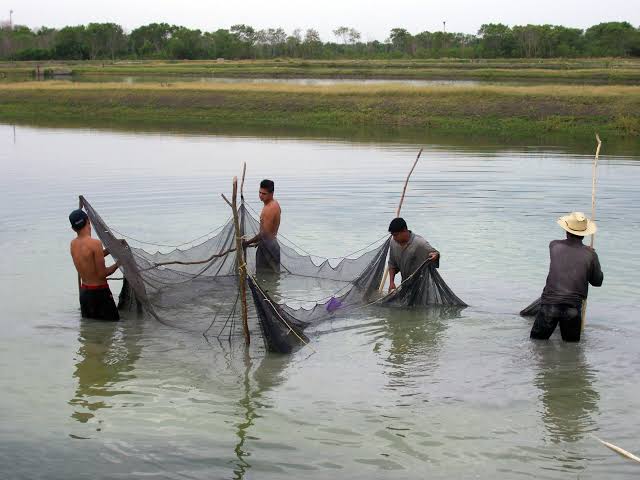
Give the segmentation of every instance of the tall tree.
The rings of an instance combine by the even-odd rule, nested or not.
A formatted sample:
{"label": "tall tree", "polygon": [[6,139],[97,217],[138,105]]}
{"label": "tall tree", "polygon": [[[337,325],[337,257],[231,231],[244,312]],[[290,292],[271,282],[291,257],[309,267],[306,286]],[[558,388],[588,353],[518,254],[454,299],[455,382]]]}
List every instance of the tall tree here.
{"label": "tall tree", "polygon": [[139,27],[133,30],[129,36],[129,39],[132,51],[137,55],[141,57],[153,56],[156,57],[162,56],[173,33],[178,27],[172,26],[166,23],[152,23],[147,25]]}

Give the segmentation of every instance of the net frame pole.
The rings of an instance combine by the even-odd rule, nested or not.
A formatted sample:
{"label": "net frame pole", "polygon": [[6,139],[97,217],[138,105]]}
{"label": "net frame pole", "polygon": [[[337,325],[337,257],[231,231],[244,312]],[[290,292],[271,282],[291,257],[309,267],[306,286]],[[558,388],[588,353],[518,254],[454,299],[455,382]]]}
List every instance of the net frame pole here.
{"label": "net frame pole", "polygon": [[[77,272],[77,282],[78,292],[80,295],[81,291],[81,283],[82,283],[80,274],[81,273]],[[83,199],[82,195],[79,195],[78,197],[79,207],[77,208],[82,209],[83,207]]]}
{"label": "net frame pole", "polygon": [[[597,174],[597,168],[601,146],[602,144],[599,134],[596,133],[597,146],[592,168],[592,201],[591,220],[595,222],[596,208],[596,196]],[[586,323],[587,303],[586,297],[582,304],[581,325],[581,331],[583,331]],[[590,247],[593,248],[595,240],[595,233],[591,236],[590,243]]]}
{"label": "net frame pole", "polygon": [[[415,160],[406,178],[398,207],[396,211],[396,217],[400,217],[400,214],[409,180],[412,174],[423,151],[423,147],[421,147]],[[379,287],[379,291],[383,292],[385,284],[389,274],[388,264],[385,268],[383,277]]]}
{"label": "net frame pole", "polygon": [[242,246],[242,242],[239,218],[237,206],[238,184],[238,178],[234,176],[233,181],[232,199],[231,203],[232,205],[236,244],[237,271],[239,279],[240,294],[242,305],[242,313],[243,329],[246,345],[250,345],[250,334],[248,326],[248,314],[246,288],[246,262]]}
{"label": "net frame pole", "polygon": [[240,190],[240,196],[242,201],[244,201],[243,189],[245,180],[246,170],[246,162],[244,162],[243,165],[242,177],[241,181]]}

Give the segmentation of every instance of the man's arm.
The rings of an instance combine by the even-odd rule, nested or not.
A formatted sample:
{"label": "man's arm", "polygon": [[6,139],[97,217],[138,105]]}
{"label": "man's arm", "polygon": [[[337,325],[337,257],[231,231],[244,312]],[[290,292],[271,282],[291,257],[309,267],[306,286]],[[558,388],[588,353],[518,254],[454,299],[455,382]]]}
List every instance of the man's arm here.
{"label": "man's arm", "polygon": [[244,239],[242,240],[242,244],[243,248],[245,248],[260,242],[261,238],[261,234],[262,232],[260,231],[252,238],[248,240]]}
{"label": "man's arm", "polygon": [[113,274],[120,266],[119,261],[108,267],[107,268],[104,259],[103,250],[101,245],[99,241],[96,242],[96,247],[94,250],[94,256],[95,260],[96,272],[100,278],[105,278]]}
{"label": "man's arm", "polygon": [[388,268],[389,276],[390,280],[389,287],[389,292],[396,289],[395,280],[395,275],[399,272],[398,259],[396,258],[395,249],[390,249],[389,255]]}
{"label": "man's arm", "polygon": [[593,286],[598,287],[602,285],[604,276],[600,266],[599,259],[597,253],[593,251],[594,256],[592,262],[590,274],[589,279],[589,283]]}
{"label": "man's arm", "polygon": [[427,252],[427,259],[434,262],[434,267],[439,269],[440,252],[432,246],[429,242],[425,240],[425,245],[424,245]]}
{"label": "man's arm", "polygon": [[397,268],[392,267],[390,266],[388,271],[390,280],[389,287],[389,292],[390,292],[396,289],[395,281],[395,277],[398,272]]}

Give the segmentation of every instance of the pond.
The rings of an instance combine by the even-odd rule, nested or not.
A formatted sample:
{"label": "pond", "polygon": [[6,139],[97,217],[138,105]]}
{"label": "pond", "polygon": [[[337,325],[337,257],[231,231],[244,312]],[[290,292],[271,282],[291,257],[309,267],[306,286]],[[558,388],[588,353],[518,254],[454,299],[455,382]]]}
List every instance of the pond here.
{"label": "pond", "polygon": [[83,193],[109,224],[139,241],[173,245],[203,235],[226,221],[230,211],[219,195],[231,191],[231,180],[247,162],[245,197],[259,211],[258,181],[272,177],[283,212],[281,233],[311,253],[332,257],[348,254],[383,237],[397,206],[404,180],[419,148],[419,142],[358,142],[273,136],[200,135],[0,126],[0,244],[5,252],[0,267],[2,397],[0,401],[0,460],[6,478],[286,478],[464,478],[472,476],[502,478],[636,478],[640,466],[618,456],[597,442],[593,434],[636,453],[640,397],[637,311],[640,254],[632,242],[640,224],[640,156],[608,155],[606,141],[598,172],[597,218],[600,229],[594,241],[605,273],[604,286],[590,291],[586,330],[581,344],[563,344],[557,332],[548,343],[528,339],[531,322],[516,313],[540,294],[548,270],[548,242],[564,236],[554,219],[574,209],[591,213],[591,155],[556,146],[499,147],[478,143],[426,145],[409,185],[402,212],[412,230],[426,237],[442,254],[440,272],[453,291],[471,306],[456,315],[378,310],[337,320],[310,334],[311,346],[288,356],[266,354],[254,325],[252,348],[246,352],[241,341],[214,341],[144,318],[125,317],[119,324],[108,324],[80,319],[75,272],[67,250],[72,233],[66,217]]}

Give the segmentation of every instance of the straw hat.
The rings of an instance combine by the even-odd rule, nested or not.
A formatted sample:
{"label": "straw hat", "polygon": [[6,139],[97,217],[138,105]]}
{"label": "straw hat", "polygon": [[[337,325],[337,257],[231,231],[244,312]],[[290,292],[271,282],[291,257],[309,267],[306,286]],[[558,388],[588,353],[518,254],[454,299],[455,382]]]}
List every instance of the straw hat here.
{"label": "straw hat", "polygon": [[564,230],[575,235],[582,236],[588,236],[596,233],[597,229],[595,222],[590,220],[582,212],[574,212],[568,215],[560,217],[557,222]]}

